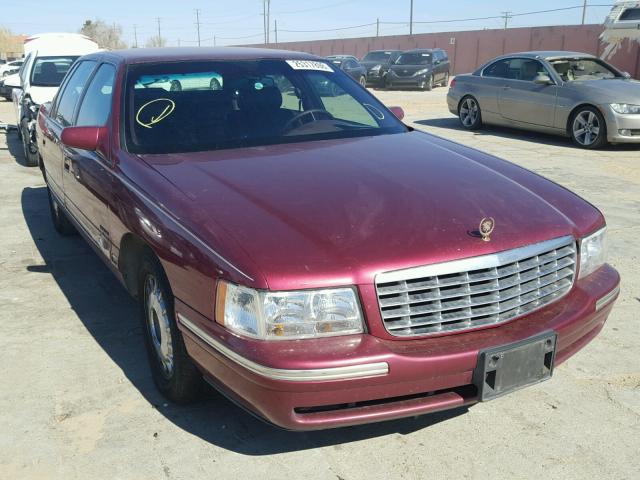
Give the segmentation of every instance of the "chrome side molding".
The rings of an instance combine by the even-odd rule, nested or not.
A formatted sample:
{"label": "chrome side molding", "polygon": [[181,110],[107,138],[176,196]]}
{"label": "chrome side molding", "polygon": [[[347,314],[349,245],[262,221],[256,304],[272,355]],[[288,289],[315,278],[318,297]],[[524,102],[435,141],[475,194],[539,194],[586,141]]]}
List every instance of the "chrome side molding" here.
{"label": "chrome side molding", "polygon": [[385,362],[380,362],[341,367],[301,370],[279,369],[261,365],[238,354],[214,338],[183,315],[178,312],[177,317],[180,323],[194,335],[221,354],[255,374],[275,380],[295,381],[297,382],[327,380],[338,380],[385,375],[389,373],[389,365]]}

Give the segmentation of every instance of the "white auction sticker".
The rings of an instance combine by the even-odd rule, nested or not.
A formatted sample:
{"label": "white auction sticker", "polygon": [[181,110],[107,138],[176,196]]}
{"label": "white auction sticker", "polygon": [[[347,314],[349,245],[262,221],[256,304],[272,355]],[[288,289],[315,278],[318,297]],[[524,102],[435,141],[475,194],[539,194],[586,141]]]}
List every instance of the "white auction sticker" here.
{"label": "white auction sticker", "polygon": [[287,60],[286,62],[295,70],[314,70],[318,71],[335,72],[328,64],[321,62],[317,61],[303,60]]}

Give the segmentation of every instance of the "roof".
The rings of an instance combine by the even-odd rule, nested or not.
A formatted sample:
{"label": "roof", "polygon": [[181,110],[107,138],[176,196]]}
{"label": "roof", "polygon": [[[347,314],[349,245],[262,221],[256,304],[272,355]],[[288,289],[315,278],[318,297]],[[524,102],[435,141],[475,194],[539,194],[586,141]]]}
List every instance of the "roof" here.
{"label": "roof", "polygon": [[405,50],[407,51],[402,51],[403,55],[405,53],[411,53],[426,52],[430,52],[444,50],[441,48],[414,48],[416,49]]}
{"label": "roof", "polygon": [[318,59],[319,57],[306,53],[282,50],[241,47],[167,47],[163,48],[143,48],[109,51],[102,54],[104,58],[108,58],[118,63],[144,63],[162,61],[207,60],[244,60],[267,59],[290,59],[294,60],[307,59]]}
{"label": "roof", "polygon": [[528,52],[520,52],[503,55],[500,58],[517,56],[529,58],[540,58],[548,60],[548,59],[570,57],[584,57],[595,58],[593,55],[585,53],[569,51],[530,51]]}

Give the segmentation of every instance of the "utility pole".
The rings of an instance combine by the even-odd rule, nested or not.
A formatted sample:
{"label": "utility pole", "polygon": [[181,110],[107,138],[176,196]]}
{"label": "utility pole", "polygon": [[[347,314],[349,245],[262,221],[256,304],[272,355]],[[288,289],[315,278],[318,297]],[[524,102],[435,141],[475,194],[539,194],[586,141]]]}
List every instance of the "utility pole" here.
{"label": "utility pole", "polygon": [[266,1],[268,0],[263,0],[263,20],[264,40],[264,44],[268,43],[267,42],[267,34],[268,26],[266,22],[267,21],[266,8]]}
{"label": "utility pole", "polygon": [[587,0],[584,0],[583,6],[582,19],[582,25],[584,25],[585,24],[587,8]]}
{"label": "utility pole", "polygon": [[275,41],[276,46],[278,43],[278,30],[277,19],[275,19],[274,21],[274,25]]}
{"label": "utility pole", "polygon": [[413,35],[413,7],[414,3],[413,0],[410,0],[410,35]]}
{"label": "utility pole", "polygon": [[379,18],[377,18],[376,25],[376,37],[379,37],[379,34],[380,22]]}
{"label": "utility pole", "polygon": [[504,19],[505,20],[504,27],[505,30],[508,29],[508,23],[509,21],[512,17],[512,12],[510,11],[505,11],[501,12]]}
{"label": "utility pole", "polygon": [[137,25],[134,24],[133,26],[134,34],[134,48],[138,48],[137,33]]}
{"label": "utility pole", "polygon": [[158,32],[158,39],[160,43],[161,41],[161,19],[162,18],[158,17],[155,19],[157,20]]}
{"label": "utility pole", "polygon": [[216,47],[217,39],[215,35],[214,35],[213,39],[214,45],[214,47]]}
{"label": "utility pole", "polygon": [[267,18],[266,16],[267,33],[266,31],[267,39],[267,44],[270,43],[270,0],[266,0],[267,8],[266,12]]}
{"label": "utility pole", "polygon": [[201,46],[200,31],[200,26],[199,17],[200,9],[195,9],[196,18],[197,34],[197,42],[199,47]]}

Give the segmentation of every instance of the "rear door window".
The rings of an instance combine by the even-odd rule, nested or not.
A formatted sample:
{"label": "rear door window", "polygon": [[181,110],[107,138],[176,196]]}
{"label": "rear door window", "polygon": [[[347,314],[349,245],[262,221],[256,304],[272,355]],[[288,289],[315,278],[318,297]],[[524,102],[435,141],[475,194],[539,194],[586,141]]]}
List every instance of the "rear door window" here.
{"label": "rear door window", "polygon": [[108,64],[104,64],[100,66],[88,87],[81,104],[75,124],[78,126],[104,126],[108,120],[111,109],[111,104],[115,74],[115,66]]}
{"label": "rear door window", "polygon": [[549,75],[549,73],[539,60],[527,58],[513,58],[500,60],[492,64],[483,70],[483,77],[503,78],[512,80],[533,81],[539,74]]}
{"label": "rear door window", "polygon": [[96,61],[84,61],[78,65],[69,79],[59,100],[55,117],[56,121],[65,127],[71,125],[76,106],[86,83],[96,65]]}

